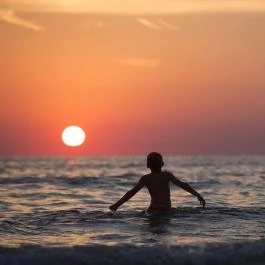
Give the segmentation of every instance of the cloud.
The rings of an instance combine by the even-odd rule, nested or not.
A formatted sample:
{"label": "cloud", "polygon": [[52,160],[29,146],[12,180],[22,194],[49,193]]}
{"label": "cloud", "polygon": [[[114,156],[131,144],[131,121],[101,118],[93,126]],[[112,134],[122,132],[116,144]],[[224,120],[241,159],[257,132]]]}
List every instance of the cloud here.
{"label": "cloud", "polygon": [[178,30],[176,29],[178,28],[173,25],[169,23],[162,19],[160,19],[159,18],[158,23],[165,28],[169,29],[170,30]]}
{"label": "cloud", "polygon": [[86,28],[87,29],[94,29],[92,28],[102,29],[106,27],[107,23],[103,21],[99,20],[97,20],[89,24]]}
{"label": "cloud", "polygon": [[138,18],[137,21],[144,26],[148,28],[154,30],[158,30],[162,28],[158,25],[152,22],[151,21],[144,18]]}
{"label": "cloud", "polygon": [[4,9],[0,9],[0,21],[4,21],[4,22],[18,26],[24,27],[31,30],[36,31],[41,31],[45,30],[45,28],[32,22],[28,21],[17,16],[13,10]]}
{"label": "cloud", "polygon": [[72,13],[78,12],[83,13],[126,14],[133,14],[140,15],[155,14],[159,15],[187,13],[210,12],[265,12],[265,1],[257,0],[180,0],[56,0],[1,0],[0,4],[0,8],[7,8],[12,10],[27,11],[63,12]]}
{"label": "cloud", "polygon": [[104,28],[105,27],[107,23],[103,21],[98,20],[94,22],[93,25],[98,28]]}
{"label": "cloud", "polygon": [[156,22],[149,20],[151,19],[142,18],[138,18],[137,21],[142,25],[150,29],[155,30],[159,30],[163,28],[166,29],[172,30],[176,30],[177,28],[173,25],[167,22],[163,19],[159,19],[154,21]]}
{"label": "cloud", "polygon": [[155,59],[148,59],[130,58],[116,58],[112,60],[112,61],[118,64],[127,66],[143,68],[156,68],[160,65],[160,61]]}

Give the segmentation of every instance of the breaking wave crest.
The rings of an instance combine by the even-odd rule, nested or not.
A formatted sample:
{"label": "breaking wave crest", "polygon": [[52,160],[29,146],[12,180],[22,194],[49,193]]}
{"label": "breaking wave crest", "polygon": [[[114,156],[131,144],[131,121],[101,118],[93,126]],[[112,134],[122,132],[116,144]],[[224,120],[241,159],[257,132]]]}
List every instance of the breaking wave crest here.
{"label": "breaking wave crest", "polygon": [[146,246],[119,245],[111,246],[96,245],[86,246],[64,247],[59,248],[36,246],[22,246],[18,248],[12,248],[0,247],[0,264],[21,264],[19,265],[44,264],[54,265],[61,264],[73,264],[78,265],[91,264],[95,265],[102,264],[110,265],[108,264],[152,264],[157,265],[162,264],[167,265],[178,264],[202,265],[213,264],[217,265],[221,264],[232,265],[265,264],[265,240],[248,242],[216,244],[211,243],[198,246],[189,245],[175,246],[161,246],[159,245],[150,247]]}

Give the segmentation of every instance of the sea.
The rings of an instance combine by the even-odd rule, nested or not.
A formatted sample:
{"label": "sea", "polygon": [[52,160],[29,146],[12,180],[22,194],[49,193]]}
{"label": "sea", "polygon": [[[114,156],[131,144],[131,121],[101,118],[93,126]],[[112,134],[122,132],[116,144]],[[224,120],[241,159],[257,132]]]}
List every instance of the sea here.
{"label": "sea", "polygon": [[68,157],[0,157],[0,265],[32,265],[57,264],[70,265],[127,264],[159,265],[165,264],[176,265],[258,265],[265,264],[265,156],[165,156],[165,170],[170,171],[179,179],[190,184],[206,199],[206,207],[202,208],[197,199],[174,184],[170,185],[173,210],[169,213],[159,213],[151,214],[146,211],[151,200],[145,187],[114,213],[109,210],[109,206],[118,200],[121,196],[135,185],[141,176],[149,172],[146,166],[146,156],[108,156]]}

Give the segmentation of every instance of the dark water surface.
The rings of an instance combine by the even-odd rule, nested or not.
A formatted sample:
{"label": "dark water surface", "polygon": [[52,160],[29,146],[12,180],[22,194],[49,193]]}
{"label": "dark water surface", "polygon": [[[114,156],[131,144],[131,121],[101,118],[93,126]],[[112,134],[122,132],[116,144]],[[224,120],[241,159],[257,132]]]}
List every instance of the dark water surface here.
{"label": "dark water surface", "polygon": [[149,204],[149,196],[146,189],[141,190],[135,197],[121,207],[119,211],[113,214],[107,208],[137,182],[140,176],[148,172],[145,166],[145,156],[123,156],[119,157],[85,157],[72,159],[66,158],[1,158],[0,163],[0,264],[162,264],[265,264],[265,157],[259,156],[207,156],[165,157],[166,169],[172,171],[177,177],[193,186],[205,197],[207,204],[205,209],[201,208],[196,198],[175,186],[171,186],[172,205],[177,209],[166,215],[149,215],[145,211]]}

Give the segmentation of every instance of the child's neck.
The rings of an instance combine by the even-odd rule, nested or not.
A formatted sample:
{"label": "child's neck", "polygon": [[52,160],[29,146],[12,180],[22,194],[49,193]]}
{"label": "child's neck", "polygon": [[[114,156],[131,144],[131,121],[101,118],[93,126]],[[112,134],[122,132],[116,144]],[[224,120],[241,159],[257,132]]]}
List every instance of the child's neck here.
{"label": "child's neck", "polygon": [[151,172],[154,173],[160,173],[161,171],[161,169],[151,169]]}

